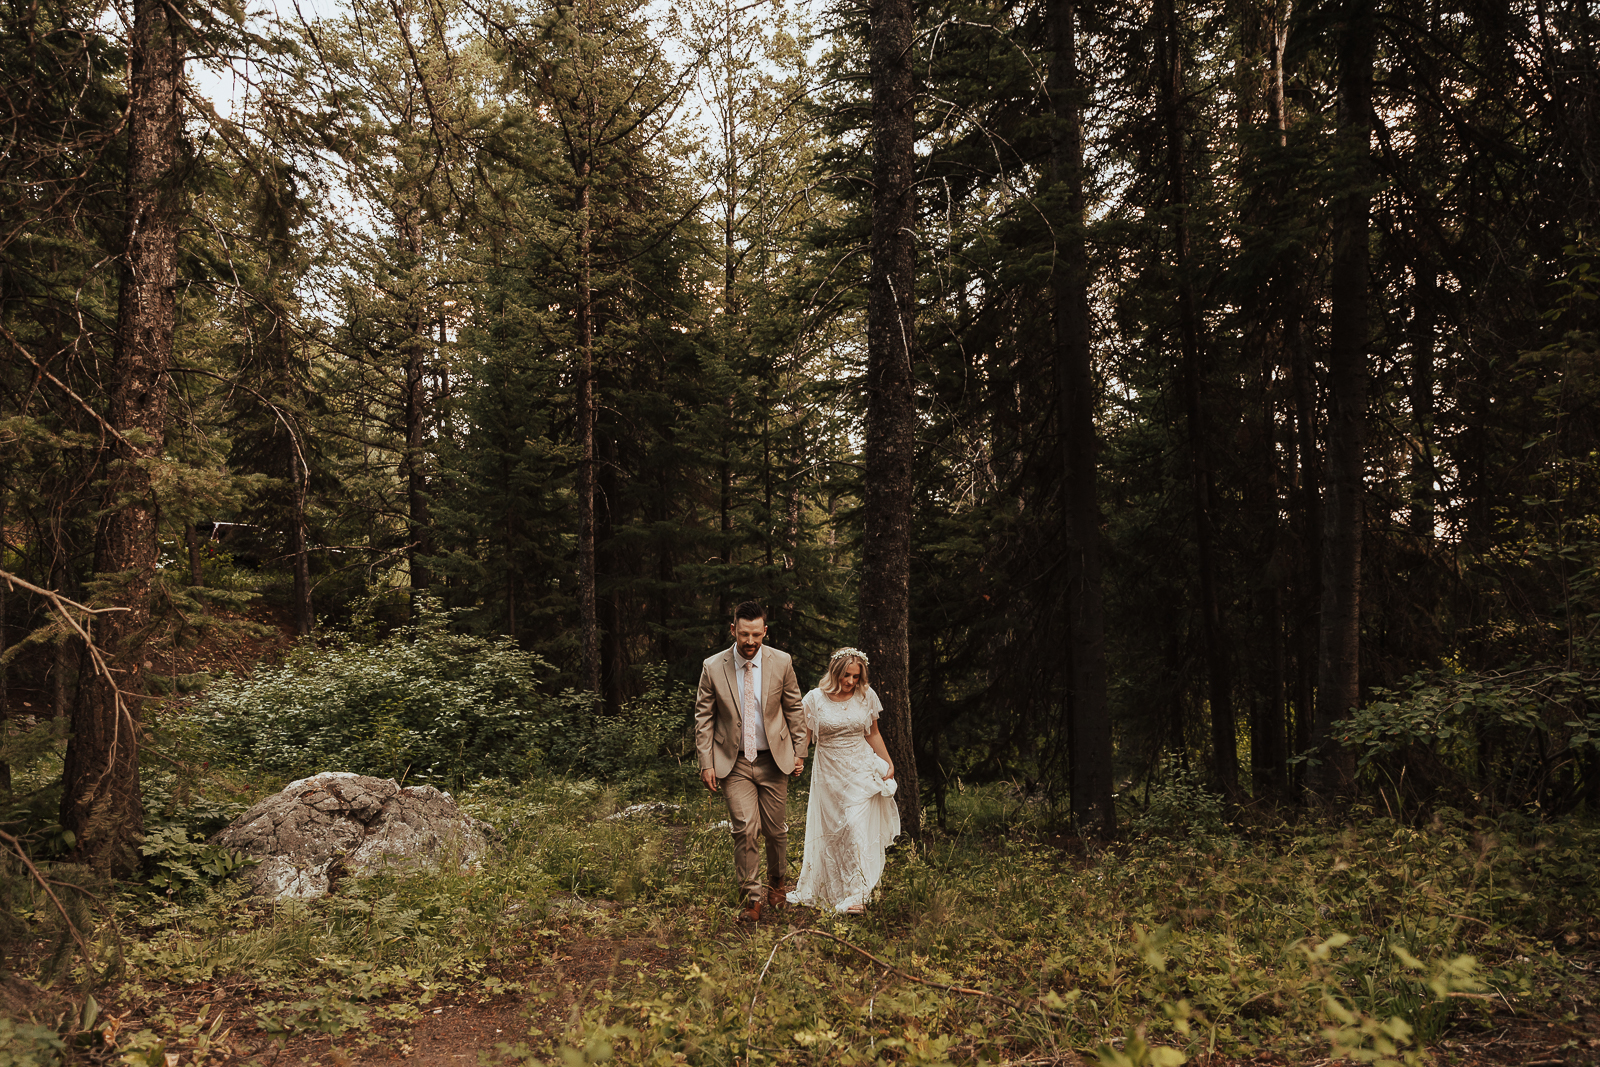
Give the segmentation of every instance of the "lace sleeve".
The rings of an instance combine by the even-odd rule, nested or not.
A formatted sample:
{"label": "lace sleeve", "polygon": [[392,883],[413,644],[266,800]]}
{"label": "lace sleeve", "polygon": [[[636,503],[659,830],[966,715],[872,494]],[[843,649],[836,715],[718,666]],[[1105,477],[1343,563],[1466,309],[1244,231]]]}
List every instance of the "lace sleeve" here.
{"label": "lace sleeve", "polygon": [[815,743],[817,730],[817,707],[816,702],[819,698],[819,692],[816,688],[807,693],[802,702],[808,736],[808,743]]}
{"label": "lace sleeve", "polygon": [[874,724],[878,719],[883,707],[879,698],[874,689],[868,687],[866,694],[866,700],[871,720]]}

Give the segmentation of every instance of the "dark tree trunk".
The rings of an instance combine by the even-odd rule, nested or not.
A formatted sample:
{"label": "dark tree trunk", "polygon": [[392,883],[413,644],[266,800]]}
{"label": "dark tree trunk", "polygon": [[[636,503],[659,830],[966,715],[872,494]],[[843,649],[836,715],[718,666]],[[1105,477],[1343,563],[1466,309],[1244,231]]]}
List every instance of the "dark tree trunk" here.
{"label": "dark tree trunk", "polygon": [[1080,829],[1110,837],[1115,831],[1111,735],[1107,695],[1102,584],[1102,553],[1097,476],[1097,440],[1088,293],[1089,273],[1083,176],[1082,83],[1078,64],[1074,0],[1049,0],[1047,9],[1054,52],[1049,72],[1049,90],[1055,117],[1051,160],[1052,178],[1063,201],[1056,237],[1059,251],[1052,286],[1058,416],[1063,452],[1065,539],[1068,545],[1068,731],[1071,747],[1071,804]]}
{"label": "dark tree trunk", "polygon": [[[1281,314],[1281,361],[1287,370],[1292,406],[1289,438],[1293,487],[1290,497],[1291,522],[1285,533],[1294,538],[1298,553],[1285,561],[1282,579],[1286,590],[1281,608],[1287,633],[1285,655],[1293,664],[1293,677],[1287,681],[1291,693],[1292,721],[1285,724],[1293,751],[1304,754],[1310,747],[1314,714],[1321,573],[1321,470],[1316,434],[1317,386],[1303,327],[1306,311],[1305,266],[1299,253],[1293,251],[1286,256]],[[1287,0],[1277,0],[1272,17],[1272,75],[1269,98],[1269,119],[1276,131],[1279,149],[1287,148],[1288,121],[1284,63],[1293,4]],[[1281,180],[1275,191],[1281,217],[1292,188]],[[1284,778],[1286,789],[1297,790],[1304,782],[1298,768]]]}
{"label": "dark tree trunk", "polygon": [[920,802],[911,721],[909,643],[909,590],[915,417],[912,372],[915,325],[915,230],[913,42],[915,12],[912,0],[869,0],[873,191],[868,319],[867,403],[864,448],[864,519],[860,605],[862,646],[870,655],[874,687],[886,706],[880,725],[900,782],[897,797],[903,827],[913,841],[921,841]]}
{"label": "dark tree trunk", "polygon": [[[9,708],[8,669],[5,660],[5,654],[8,648],[8,600],[9,584],[0,578],[0,742],[8,735]],[[0,475],[0,536],[6,528],[8,493],[8,472]],[[11,770],[8,762],[0,761],[0,790],[8,794],[11,789]]]}
{"label": "dark tree trunk", "polygon": [[1411,332],[1411,369],[1409,385],[1413,440],[1411,501],[1409,520],[1410,531],[1424,542],[1433,540],[1435,521],[1435,482],[1437,475],[1433,441],[1435,368],[1434,319],[1437,290],[1437,276],[1431,263],[1418,261],[1413,267],[1417,277],[1413,300]]}
{"label": "dark tree trunk", "polygon": [[129,609],[99,615],[92,635],[114,673],[115,682],[93,668],[86,650],[64,766],[61,824],[76,836],[75,859],[109,875],[127,875],[138,865],[137,842],[143,828],[138,759],[142,693],[146,668],[140,641],[150,619],[150,584],[157,560],[157,506],[148,463],[163,451],[167,398],[166,376],[173,340],[182,157],[179,97],[183,62],[179,18],[164,0],[138,0],[135,10],[128,122],[129,136],[127,244],[121,267],[116,349],[109,383],[107,421],[119,431],[139,434],[139,446],[119,437],[109,445],[103,512],[96,535],[95,571],[122,576],[116,606]]}
{"label": "dark tree trunk", "polygon": [[312,607],[306,511],[309,473],[297,456],[294,466],[293,477],[294,504],[290,522],[290,547],[293,570],[293,599],[292,610],[297,636],[308,637],[315,628],[315,619]]}
{"label": "dark tree trunk", "polygon": [[[426,425],[428,413],[427,358],[430,340],[421,290],[412,292],[407,326],[404,411],[406,438],[405,469],[409,535],[408,562],[413,593],[428,589],[433,581],[426,561],[434,554],[427,481],[426,442]],[[420,221],[408,212],[401,222],[402,236],[412,263],[420,265],[422,258],[422,240]]]}
{"label": "dark tree trunk", "polygon": [[612,589],[598,595],[596,600],[597,618],[600,637],[604,707],[608,714],[620,714],[625,701],[628,663],[616,577],[622,568],[615,551],[610,546],[615,532],[612,516],[612,506],[620,490],[618,473],[620,469],[614,437],[609,431],[598,433],[596,444],[600,461],[597,465],[596,539],[596,571],[607,575]]}
{"label": "dark tree trunk", "polygon": [[730,619],[735,605],[732,596],[733,573],[731,567],[734,561],[733,513],[733,474],[732,465],[734,396],[729,396],[725,404],[727,417],[723,446],[724,450],[719,467],[719,524],[721,561],[725,578],[719,584],[719,610],[721,618]]}
{"label": "dark tree trunk", "polygon": [[1174,239],[1173,251],[1179,322],[1183,400],[1190,446],[1191,488],[1200,602],[1209,689],[1213,776],[1220,791],[1231,800],[1239,799],[1237,745],[1230,665],[1219,602],[1215,540],[1211,506],[1212,491],[1204,410],[1204,347],[1194,293],[1190,255],[1190,217],[1187,188],[1181,32],[1173,0],[1158,0],[1157,8],[1162,44],[1162,87],[1167,156],[1168,202]]}
{"label": "dark tree trunk", "polygon": [[1371,0],[1348,0],[1340,47],[1339,102],[1336,150],[1347,176],[1341,176],[1341,195],[1335,200],[1331,289],[1331,334],[1328,355],[1328,417],[1318,683],[1313,739],[1321,760],[1311,783],[1325,801],[1348,795],[1353,783],[1353,760],[1332,734],[1332,723],[1347,714],[1359,701],[1360,606],[1364,479],[1364,447],[1368,383],[1367,353],[1369,329],[1370,275],[1369,254],[1371,97],[1376,27]]}
{"label": "dark tree trunk", "polygon": [[1286,787],[1287,752],[1287,710],[1286,693],[1288,685],[1283,604],[1284,583],[1275,566],[1267,589],[1263,595],[1267,651],[1266,682],[1259,709],[1252,723],[1251,747],[1252,781],[1254,791],[1258,797],[1282,798]]}
{"label": "dark tree trunk", "polygon": [[577,405],[579,448],[579,596],[581,639],[581,666],[584,688],[597,696],[603,696],[602,660],[599,616],[596,545],[596,487],[593,294],[591,287],[591,249],[592,245],[591,202],[588,161],[584,160],[576,169],[580,183],[576,205],[579,215],[579,271],[576,312],[579,371],[577,378]]}

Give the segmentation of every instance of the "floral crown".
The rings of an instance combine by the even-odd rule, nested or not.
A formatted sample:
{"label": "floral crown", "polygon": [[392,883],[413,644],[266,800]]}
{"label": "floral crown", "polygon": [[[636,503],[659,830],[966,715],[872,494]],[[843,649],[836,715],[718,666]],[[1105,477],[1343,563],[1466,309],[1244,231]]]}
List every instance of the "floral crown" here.
{"label": "floral crown", "polygon": [[852,647],[845,647],[834,652],[830,658],[830,662],[838,660],[844,657],[854,657],[858,659],[865,665],[870,665],[870,660],[867,654],[856,648]]}

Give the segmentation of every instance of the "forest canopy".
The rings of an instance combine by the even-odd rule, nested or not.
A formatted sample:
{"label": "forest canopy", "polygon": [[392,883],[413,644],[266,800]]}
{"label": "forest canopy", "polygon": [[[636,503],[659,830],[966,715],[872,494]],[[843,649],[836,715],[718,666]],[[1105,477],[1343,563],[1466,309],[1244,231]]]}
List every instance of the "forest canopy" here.
{"label": "forest canopy", "polygon": [[1388,803],[1573,810],[1600,791],[1597,399],[1600,395],[1600,18],[1579,0],[1178,3],[837,1],[805,8],[697,0],[355,0],[327,13],[157,0],[5,0],[0,9],[0,704],[10,760],[39,729],[69,735],[59,813],[88,863],[126,870],[141,821],[137,745],[149,710],[205,683],[169,666],[209,634],[269,624],[314,643],[451,630],[539,670],[527,700],[605,724],[695,676],[740,600],[757,599],[807,682],[841,643],[871,649],[914,810],[966,782],[1003,780],[1070,808],[1084,829],[1113,830],[1112,794],[1188,775],[1236,806],[1296,805],[1376,790]]}

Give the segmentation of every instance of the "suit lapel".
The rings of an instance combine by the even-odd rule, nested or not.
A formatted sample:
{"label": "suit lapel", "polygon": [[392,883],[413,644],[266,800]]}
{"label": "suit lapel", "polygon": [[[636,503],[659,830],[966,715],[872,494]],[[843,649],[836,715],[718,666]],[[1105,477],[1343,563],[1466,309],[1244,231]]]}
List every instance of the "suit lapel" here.
{"label": "suit lapel", "polygon": [[742,690],[739,682],[737,664],[737,651],[731,647],[724,655],[724,662],[726,682],[732,700],[732,704],[736,712],[742,711]]}
{"label": "suit lapel", "polygon": [[773,706],[772,702],[775,690],[781,691],[781,681],[776,655],[770,650],[764,650],[762,668],[762,710],[764,716],[767,709]]}

